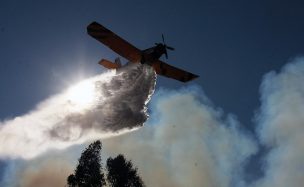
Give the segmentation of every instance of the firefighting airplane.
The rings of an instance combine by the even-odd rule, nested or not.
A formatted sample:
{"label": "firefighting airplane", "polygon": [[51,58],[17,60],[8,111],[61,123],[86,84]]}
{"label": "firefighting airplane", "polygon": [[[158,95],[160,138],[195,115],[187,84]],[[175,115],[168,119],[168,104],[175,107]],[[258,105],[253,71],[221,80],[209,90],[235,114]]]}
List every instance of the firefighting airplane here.
{"label": "firefighting airplane", "polygon": [[[182,82],[187,82],[192,80],[198,77],[198,75],[193,74],[165,63],[158,59],[164,54],[168,59],[167,49],[174,50],[174,48],[166,45],[164,40],[164,36],[162,34],[163,43],[155,43],[156,46],[143,50],[141,50],[132,45],[108,29],[96,22],[93,22],[87,26],[87,30],[88,34],[108,47],[121,56],[133,63],[147,64],[153,67],[156,73],[160,75],[166,76],[166,77],[178,80]],[[106,59],[102,59],[99,64],[109,69],[118,69],[122,66],[118,57],[114,63]]]}

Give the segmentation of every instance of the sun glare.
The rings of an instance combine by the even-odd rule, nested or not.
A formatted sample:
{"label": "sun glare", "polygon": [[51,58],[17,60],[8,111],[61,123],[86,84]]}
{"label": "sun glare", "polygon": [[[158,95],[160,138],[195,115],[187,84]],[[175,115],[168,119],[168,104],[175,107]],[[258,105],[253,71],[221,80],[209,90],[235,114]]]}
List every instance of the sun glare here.
{"label": "sun glare", "polygon": [[71,87],[68,91],[67,98],[70,103],[80,109],[84,109],[92,105],[94,101],[95,97],[95,89],[94,82],[92,81],[87,80],[79,83]]}

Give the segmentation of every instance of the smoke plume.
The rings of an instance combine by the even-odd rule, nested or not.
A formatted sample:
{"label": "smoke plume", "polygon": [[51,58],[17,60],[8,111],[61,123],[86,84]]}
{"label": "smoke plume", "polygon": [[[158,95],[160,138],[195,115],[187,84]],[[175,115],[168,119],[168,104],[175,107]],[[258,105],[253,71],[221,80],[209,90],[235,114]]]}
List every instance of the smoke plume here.
{"label": "smoke plume", "polygon": [[54,96],[39,104],[36,109],[22,116],[9,120],[5,121],[0,124],[0,145],[0,157],[6,157],[13,158],[18,157],[27,158],[31,158],[51,148],[62,149],[70,145],[82,143],[91,139],[107,137],[112,134],[127,131],[142,126],[148,117],[146,105],[154,91],[155,82],[156,76],[151,66],[131,64],[116,73],[110,72],[88,79],[73,86],[61,94]]}
{"label": "smoke plume", "polygon": [[283,187],[289,186],[296,187],[302,187],[304,183],[304,99],[304,58],[299,58],[283,67],[280,73],[272,72],[266,74],[261,86],[261,100],[262,104],[260,112],[257,117],[259,126],[258,131],[261,142],[270,149],[269,153],[265,159],[265,164],[264,168],[265,172],[265,176],[254,184],[259,187],[266,187],[270,186]]}
{"label": "smoke plume", "polygon": [[[248,161],[250,157],[259,151],[256,143],[250,134],[243,129],[234,115],[225,113],[220,109],[213,106],[200,88],[196,87],[188,87],[174,91],[162,89],[158,90],[154,96],[150,106],[151,112],[149,119],[144,127],[129,133],[111,137],[103,140],[102,159],[122,153],[134,163],[147,186],[174,186],[178,187],[189,186],[197,187],[201,186],[210,187],[239,187],[250,186],[254,187],[287,186],[299,187],[303,186],[304,141],[303,137],[304,129],[304,85],[304,58],[299,58],[283,67],[279,73],[271,72],[265,75],[261,85],[261,106],[256,118],[258,140],[269,150],[264,159],[263,171],[266,175],[248,185],[244,179],[244,166]],[[136,128],[147,119],[145,104],[153,91],[154,83],[148,84],[146,91],[136,92],[135,85],[143,84],[142,78],[155,80],[154,73],[137,73],[137,68],[127,76],[141,77],[135,78],[138,82],[131,81],[126,85],[121,85],[125,79],[121,74],[115,76],[111,74],[101,76],[105,79],[100,86],[104,100],[98,99],[97,105],[91,108],[101,110],[100,115],[110,114],[108,118],[101,117],[85,110],[84,114],[89,114],[89,119],[75,116],[71,113],[63,120],[54,120],[58,123],[42,133],[57,142],[68,142],[72,144],[88,134],[94,137],[103,136],[110,132],[115,132],[127,128]],[[0,183],[10,187],[40,185],[44,187],[50,186],[40,181],[48,181],[51,186],[60,186],[66,183],[66,177],[71,174],[85,145],[80,145],[54,153],[54,150],[43,153],[33,159],[13,161],[5,175],[6,183]],[[130,111],[138,111],[132,115],[137,121],[123,121],[122,108],[129,106]],[[9,152],[2,146],[1,155],[15,156],[22,153]],[[53,106],[48,101],[36,109],[33,115],[41,109]],[[146,95],[138,100],[132,97],[133,92]],[[4,127],[16,128],[11,121],[4,122]],[[108,112],[114,102],[119,106],[116,111]],[[142,106],[135,110],[132,104],[127,101],[138,103]],[[77,128],[82,128],[81,133],[72,129],[73,122]],[[94,125],[95,120],[110,125]],[[82,113],[78,108],[74,106],[74,112]],[[127,92],[120,93],[120,91],[129,89],[133,91]],[[91,129],[97,130],[96,134],[91,133]],[[52,147],[42,141],[43,146]],[[30,138],[29,145],[32,145],[33,138]],[[110,118],[115,115],[122,118]],[[47,115],[49,120],[54,116]],[[55,109],[62,111],[59,106]],[[28,119],[24,115],[21,119]],[[125,104],[119,105],[122,100]],[[48,109],[45,113],[54,110]],[[81,123],[88,124],[82,127]],[[111,84],[118,85],[113,88]],[[27,145],[27,141],[21,145]],[[119,93],[114,94],[115,90]]]}
{"label": "smoke plume", "polygon": [[129,134],[119,136],[104,140],[104,150],[106,154],[115,155],[121,152],[126,154],[137,165],[145,183],[149,186],[174,186],[179,187],[190,186],[197,187],[201,186],[210,187],[219,186],[217,187],[239,186],[243,184],[242,178],[243,166],[249,156],[256,152],[257,148],[250,135],[245,133],[240,130],[239,124],[236,118],[232,115],[225,116],[221,110],[214,108],[199,88],[193,87],[190,87],[176,91],[163,90],[157,93],[152,102],[152,114],[145,127]]}
{"label": "smoke plume", "polygon": [[[210,187],[217,186],[221,187],[240,186],[245,182],[242,179],[243,166],[249,156],[256,152],[257,148],[254,142],[249,135],[240,130],[238,120],[232,115],[225,116],[221,110],[214,108],[210,102],[203,94],[202,90],[196,87],[189,87],[178,91],[163,90],[159,91],[154,95],[151,107],[151,116],[144,127],[129,133],[109,138],[103,140],[103,145],[102,158],[106,158],[112,156],[122,153],[138,167],[139,172],[147,186],[174,186],[178,187],[191,186],[196,187],[203,186]],[[12,172],[12,175],[18,174],[14,178],[19,178],[17,186],[21,186],[24,184],[32,184],[39,179],[42,179],[46,177],[45,173],[50,173],[55,171],[60,173],[54,181],[58,181],[58,183],[53,185],[58,186],[64,183],[68,175],[72,173],[72,169],[70,171],[60,169],[62,165],[54,163],[54,159],[48,153],[37,158],[33,161],[28,161],[26,165]],[[70,163],[65,168],[74,168],[81,149],[73,152],[71,149],[61,154],[61,161],[65,164]]]}

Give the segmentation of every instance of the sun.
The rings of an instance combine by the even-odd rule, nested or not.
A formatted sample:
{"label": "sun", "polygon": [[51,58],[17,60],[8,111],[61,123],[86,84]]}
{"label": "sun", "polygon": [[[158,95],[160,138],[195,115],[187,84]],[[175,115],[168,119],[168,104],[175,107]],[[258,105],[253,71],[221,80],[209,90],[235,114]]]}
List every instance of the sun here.
{"label": "sun", "polygon": [[68,101],[74,106],[78,108],[79,109],[85,109],[92,105],[94,103],[95,97],[95,86],[93,81],[89,80],[85,80],[85,81],[80,82],[68,89],[67,96]]}

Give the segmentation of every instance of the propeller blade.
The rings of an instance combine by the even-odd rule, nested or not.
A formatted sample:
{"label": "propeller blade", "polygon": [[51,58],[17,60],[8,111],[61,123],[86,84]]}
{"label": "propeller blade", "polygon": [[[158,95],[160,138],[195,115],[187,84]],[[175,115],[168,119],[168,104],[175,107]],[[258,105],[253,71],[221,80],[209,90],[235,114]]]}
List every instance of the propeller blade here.
{"label": "propeller blade", "polygon": [[[165,54],[166,59],[168,59],[168,56],[167,49],[172,50],[176,50],[174,48],[166,45],[164,36],[162,33],[162,38],[163,44],[162,45],[164,46],[165,50],[164,54]],[[157,46],[157,43],[156,44]]]}
{"label": "propeller blade", "polygon": [[170,50],[175,50],[175,48],[168,46],[165,47]]}
{"label": "propeller blade", "polygon": [[166,49],[165,51],[165,56],[167,60],[168,58],[168,54]]}

